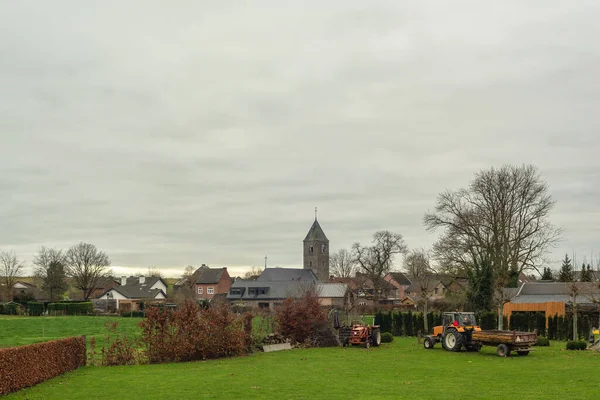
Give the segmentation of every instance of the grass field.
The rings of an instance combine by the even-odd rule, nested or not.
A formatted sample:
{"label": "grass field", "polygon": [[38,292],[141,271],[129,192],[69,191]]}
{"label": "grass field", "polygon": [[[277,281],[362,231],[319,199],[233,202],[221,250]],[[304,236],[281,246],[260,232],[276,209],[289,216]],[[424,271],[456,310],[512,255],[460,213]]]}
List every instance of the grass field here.
{"label": "grass field", "polygon": [[[529,356],[502,358],[496,356],[494,347],[484,347],[480,353],[449,353],[437,346],[435,350],[425,350],[412,338],[396,338],[393,343],[370,349],[350,348],[301,349],[270,353],[258,353],[245,357],[189,363],[124,367],[86,367],[6,397],[8,399],[102,399],[109,398],[154,399],[176,398],[181,399],[212,398],[235,399],[345,399],[349,398],[420,399],[463,399],[467,398],[502,399],[529,399],[552,398],[586,399],[596,396],[599,386],[597,377],[600,372],[600,355],[590,351],[573,352],[564,350],[564,343],[553,343],[551,347],[537,348]],[[71,336],[81,327],[89,335],[104,331],[101,319],[84,317],[79,321],[72,319],[77,317],[58,317],[54,336]],[[7,321],[14,328],[29,329],[28,317],[21,320],[0,319],[0,345],[12,344],[19,333],[6,334]],[[117,319],[134,332],[136,319]],[[61,335],[61,325],[70,333]],[[28,342],[34,341],[35,336],[26,336]]]}
{"label": "grass field", "polygon": [[9,316],[0,316],[0,347],[6,347],[17,346],[67,337],[86,335],[88,339],[88,347],[92,336],[96,337],[98,348],[104,344],[107,331],[103,324],[112,321],[119,321],[118,332],[124,332],[131,336],[139,334],[140,330],[137,326],[141,319],[137,318],[73,316],[67,317],[31,317]]}

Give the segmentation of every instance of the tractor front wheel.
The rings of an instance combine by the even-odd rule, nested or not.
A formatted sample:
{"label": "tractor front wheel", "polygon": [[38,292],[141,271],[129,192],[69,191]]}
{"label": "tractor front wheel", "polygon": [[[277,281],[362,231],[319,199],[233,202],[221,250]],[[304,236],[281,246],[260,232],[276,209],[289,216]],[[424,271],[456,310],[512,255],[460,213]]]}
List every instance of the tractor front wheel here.
{"label": "tractor front wheel", "polygon": [[444,338],[444,342],[445,348],[449,351],[460,351],[463,344],[463,337],[461,333],[454,329],[450,329],[452,330],[448,330]]}
{"label": "tractor front wheel", "polygon": [[372,342],[373,346],[379,346],[381,343],[381,336],[380,329],[374,329],[372,333]]}
{"label": "tractor front wheel", "polygon": [[423,344],[424,348],[427,349],[433,349],[434,345],[434,342],[432,338],[428,336],[429,337],[425,337]]}
{"label": "tractor front wheel", "polygon": [[364,347],[367,349],[371,348],[370,347],[370,340],[367,338],[364,344]]}

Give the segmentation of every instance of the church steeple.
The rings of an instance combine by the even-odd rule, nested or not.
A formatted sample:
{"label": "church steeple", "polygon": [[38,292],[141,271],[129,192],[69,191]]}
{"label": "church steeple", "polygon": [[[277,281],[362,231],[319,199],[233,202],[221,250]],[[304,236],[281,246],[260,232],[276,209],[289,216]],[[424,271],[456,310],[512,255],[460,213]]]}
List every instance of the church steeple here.
{"label": "church steeple", "polygon": [[311,269],[320,281],[327,282],[329,278],[329,241],[321,227],[317,219],[317,209],[315,206],[315,219],[303,242],[304,251],[303,252],[303,265],[304,269]]}

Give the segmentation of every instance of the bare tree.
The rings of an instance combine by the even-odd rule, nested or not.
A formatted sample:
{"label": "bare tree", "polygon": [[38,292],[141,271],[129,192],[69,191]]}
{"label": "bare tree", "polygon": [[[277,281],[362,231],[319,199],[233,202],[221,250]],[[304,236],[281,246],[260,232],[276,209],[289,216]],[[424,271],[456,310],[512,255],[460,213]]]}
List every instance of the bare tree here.
{"label": "bare tree", "polygon": [[256,280],[261,274],[264,270],[264,268],[253,266],[252,266],[250,270],[249,270],[244,274],[243,278],[249,280]]}
{"label": "bare tree", "polygon": [[374,299],[376,303],[383,294],[383,289],[387,283],[383,278],[392,268],[395,255],[406,253],[408,249],[401,234],[393,233],[389,231],[378,231],[373,236],[372,244],[370,246],[362,245],[358,242],[353,245],[353,254],[359,269],[373,282],[374,294]]}
{"label": "bare tree", "polygon": [[155,267],[148,267],[148,271],[146,276],[151,277],[157,277],[162,278],[162,274],[159,268]]}
{"label": "bare tree", "polygon": [[[546,261],[545,257],[548,251],[560,240],[561,230],[550,223],[548,217],[555,203],[548,191],[548,185],[542,180],[536,166],[503,166],[502,168],[480,171],[467,189],[461,189],[455,192],[447,191],[438,196],[434,212],[425,213],[424,222],[429,231],[434,231],[439,228],[445,229],[443,235],[433,248],[435,258],[447,269],[462,270],[467,271],[488,262],[492,267],[494,279],[498,283],[507,284],[524,270],[537,270]],[[498,312],[498,327],[502,329],[503,304],[501,300]],[[495,290],[501,292],[504,288],[494,283]]]}
{"label": "bare tree", "polygon": [[24,267],[24,263],[18,259],[14,251],[2,251],[0,254],[0,281],[5,287],[7,301],[11,301],[13,288],[16,282],[21,276],[22,271]]}
{"label": "bare tree", "polygon": [[95,245],[82,242],[69,248],[66,254],[66,264],[68,273],[73,279],[74,286],[82,291],[84,299],[87,300],[98,286],[100,279],[107,276],[107,269],[110,264],[110,258],[103,252],[98,250]]}
{"label": "bare tree", "polygon": [[341,249],[334,253],[330,257],[330,268],[331,274],[337,277],[344,278],[348,278],[353,276],[355,272],[357,263],[355,258],[351,251],[345,249]]}
{"label": "bare tree", "polygon": [[435,272],[431,266],[429,252],[424,249],[415,249],[410,251],[405,255],[404,262],[404,268],[409,278],[418,285],[420,294],[420,302],[423,308],[425,334],[429,334],[429,330],[427,318],[429,297],[432,295],[430,287],[432,277]]}

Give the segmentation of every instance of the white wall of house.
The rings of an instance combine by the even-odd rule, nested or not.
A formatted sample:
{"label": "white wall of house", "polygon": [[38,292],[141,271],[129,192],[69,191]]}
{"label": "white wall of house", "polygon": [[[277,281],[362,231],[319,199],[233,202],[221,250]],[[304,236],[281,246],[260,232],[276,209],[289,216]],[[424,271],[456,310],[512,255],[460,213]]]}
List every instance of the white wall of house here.
{"label": "white wall of house", "polygon": [[164,295],[162,295],[164,294],[160,292],[153,298],[158,299],[166,299],[166,296]]}
{"label": "white wall of house", "polygon": [[[167,288],[165,284],[160,280],[159,280],[150,288],[153,289],[159,289],[163,290],[163,292],[167,293]],[[162,298],[164,298],[163,296]]]}

